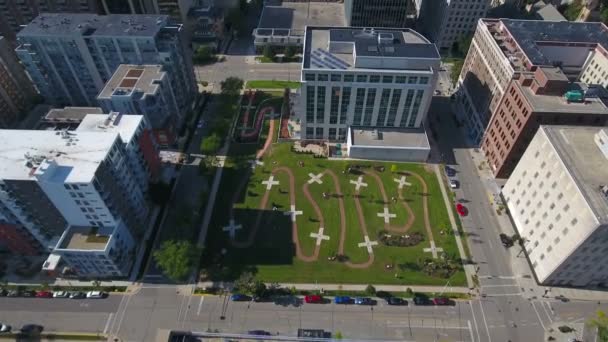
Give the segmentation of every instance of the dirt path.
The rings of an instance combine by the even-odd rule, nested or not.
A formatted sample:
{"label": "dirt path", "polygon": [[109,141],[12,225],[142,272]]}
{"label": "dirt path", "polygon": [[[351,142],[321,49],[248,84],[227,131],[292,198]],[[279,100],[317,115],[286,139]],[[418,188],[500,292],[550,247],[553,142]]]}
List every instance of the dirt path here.
{"label": "dirt path", "polygon": [[256,159],[261,159],[267,151],[274,139],[274,138],[276,119],[271,119],[269,128],[269,132],[265,142],[262,149],[258,151],[256,155]]}

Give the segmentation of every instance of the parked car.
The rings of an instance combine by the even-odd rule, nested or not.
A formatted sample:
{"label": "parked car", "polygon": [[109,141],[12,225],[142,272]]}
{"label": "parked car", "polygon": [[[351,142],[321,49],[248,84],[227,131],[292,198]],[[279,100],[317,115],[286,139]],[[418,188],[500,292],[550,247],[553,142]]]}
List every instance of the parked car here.
{"label": "parked car", "polygon": [[450,302],[448,298],[442,297],[437,297],[432,300],[432,301],[434,305],[444,306],[446,305],[450,305]]}
{"label": "parked car", "polygon": [[323,302],[323,297],[319,295],[306,295],[304,298],[305,302],[309,304],[318,304]]}
{"label": "parked car", "polygon": [[452,189],[458,189],[459,187],[459,182],[456,180],[451,179],[449,183],[450,183],[451,190]]}
{"label": "parked car", "polygon": [[34,324],[29,324],[25,325],[20,329],[21,333],[29,335],[39,335],[44,329],[44,327],[40,325]]}
{"label": "parked car", "polygon": [[268,295],[264,294],[266,295],[258,296],[254,296],[253,299],[254,302],[272,302],[273,300],[272,296]]}
{"label": "parked car", "polygon": [[204,127],[205,121],[202,119],[198,122],[197,127],[197,128],[201,128]]}
{"label": "parked car", "polygon": [[357,305],[373,305],[373,301],[371,298],[365,297],[357,297],[356,299],[355,297],[354,303]]}
{"label": "parked car", "polygon": [[34,297],[36,296],[36,292],[31,290],[27,290],[20,292],[20,296],[25,297]]}
{"label": "parked car", "polygon": [[9,333],[11,331],[12,327],[9,325],[4,324],[0,323],[0,333]]}
{"label": "parked car", "polygon": [[499,235],[502,245],[507,248],[512,247],[514,243],[512,238],[503,233],[499,234]]}
{"label": "parked car", "polygon": [[8,291],[4,289],[0,289],[0,297],[4,297],[7,296],[8,292]]}
{"label": "parked car", "polygon": [[70,292],[69,294],[69,298],[72,299],[79,299],[86,298],[86,294],[84,292],[76,291],[74,292]]}
{"label": "parked car", "polygon": [[387,304],[390,305],[400,306],[407,305],[407,301],[401,298],[397,297],[390,297],[386,299]]}
{"label": "parked car", "polygon": [[451,167],[446,165],[445,167],[445,171],[448,177],[452,177],[456,175],[456,170],[452,168]]}
{"label": "parked car", "polygon": [[69,293],[65,291],[54,291],[52,294],[53,298],[67,298],[69,297]]}
{"label": "parked car", "polygon": [[467,208],[463,205],[459,203],[457,203],[456,208],[457,211],[460,216],[466,216],[468,212]]}
{"label": "parked car", "polygon": [[93,299],[100,299],[105,297],[106,295],[104,292],[100,291],[90,291],[86,293],[86,298]]}
{"label": "parked car", "polygon": [[413,299],[415,305],[429,305],[430,303],[430,301],[428,297],[419,295],[415,295]]}
{"label": "parked car", "polygon": [[7,292],[7,297],[18,297],[20,296],[20,292],[17,290],[11,290]]}
{"label": "parked car", "polygon": [[234,294],[231,296],[231,300],[234,301],[251,301],[252,299],[251,297],[243,294]]}
{"label": "parked car", "polygon": [[35,297],[40,298],[53,298],[53,293],[49,291],[38,291],[35,293]]}
{"label": "parked car", "polygon": [[352,301],[351,297],[347,296],[336,296],[334,300],[335,302],[335,304],[350,304]]}
{"label": "parked car", "polygon": [[271,336],[271,333],[267,331],[261,330],[251,330],[247,332],[249,335],[260,336]]}

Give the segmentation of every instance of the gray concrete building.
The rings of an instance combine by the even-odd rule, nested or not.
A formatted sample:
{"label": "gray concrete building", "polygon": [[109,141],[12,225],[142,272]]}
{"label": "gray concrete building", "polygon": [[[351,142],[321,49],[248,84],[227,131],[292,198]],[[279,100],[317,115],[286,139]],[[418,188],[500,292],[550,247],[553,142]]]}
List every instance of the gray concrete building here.
{"label": "gray concrete building", "polygon": [[431,150],[427,135],[423,127],[413,129],[399,128],[381,128],[349,127],[347,139],[347,153],[350,158],[372,160],[414,162],[422,162],[427,160]]}
{"label": "gray concrete building", "polygon": [[184,111],[188,109],[197,90],[191,56],[182,36],[182,25],[170,24],[168,16],[158,15],[114,15],[100,16],[92,14],[44,14],[37,17],[18,34],[19,45],[16,52],[39,91],[48,102],[60,106],[97,106],[96,97],[121,64],[160,64],[168,74],[172,86],[177,89],[176,98],[180,111]]}
{"label": "gray concrete building", "polygon": [[36,100],[37,93],[31,81],[28,77],[14,52],[10,43],[4,37],[0,36],[0,128],[8,128],[25,115],[27,111],[31,108]]}
{"label": "gray concrete building", "polygon": [[344,8],[346,20],[346,26],[367,27],[402,28],[413,28],[416,22],[417,15],[416,4],[414,0],[344,0]]}
{"label": "gray concrete building", "polygon": [[541,126],[533,138],[521,159],[503,188],[502,192],[517,230],[524,241],[525,251],[538,282],[544,285],[563,286],[606,286],[608,279],[608,131],[603,127]]}

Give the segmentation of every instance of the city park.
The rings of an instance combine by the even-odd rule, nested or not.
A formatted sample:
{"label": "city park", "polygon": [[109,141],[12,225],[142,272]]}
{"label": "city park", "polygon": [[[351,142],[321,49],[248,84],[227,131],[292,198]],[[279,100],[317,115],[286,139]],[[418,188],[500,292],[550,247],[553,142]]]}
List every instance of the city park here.
{"label": "city park", "polygon": [[202,260],[201,280],[236,280],[242,273],[250,273],[263,282],[358,284],[444,285],[447,281],[454,286],[466,284],[465,276],[436,174],[426,164],[350,160],[326,157],[327,143],[319,142],[291,141],[282,137],[286,119],[290,114],[288,92],[248,91],[242,97],[240,109],[232,128],[232,141],[225,160]]}

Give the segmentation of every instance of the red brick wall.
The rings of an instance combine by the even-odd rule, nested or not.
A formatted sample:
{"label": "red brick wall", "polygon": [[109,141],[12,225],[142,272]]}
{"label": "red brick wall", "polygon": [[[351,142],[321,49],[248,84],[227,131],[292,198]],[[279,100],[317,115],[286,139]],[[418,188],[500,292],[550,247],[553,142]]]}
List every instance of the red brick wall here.
{"label": "red brick wall", "polygon": [[0,243],[6,246],[12,253],[23,255],[36,255],[40,250],[40,246],[34,238],[20,228],[15,225],[7,224],[0,224]]}
{"label": "red brick wall", "polygon": [[144,130],[138,142],[143,153],[144,158],[149,168],[151,175],[151,179],[154,180],[159,176],[161,163],[157,146],[155,142],[153,133],[149,130]]}

